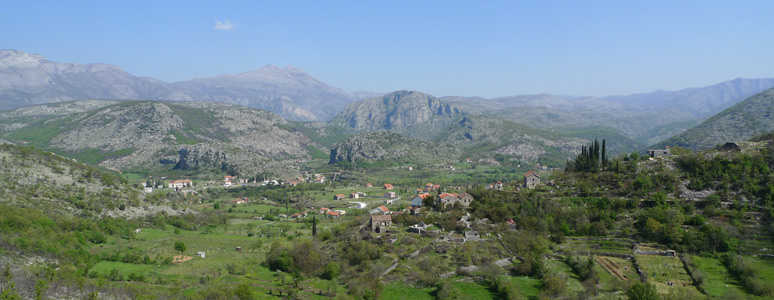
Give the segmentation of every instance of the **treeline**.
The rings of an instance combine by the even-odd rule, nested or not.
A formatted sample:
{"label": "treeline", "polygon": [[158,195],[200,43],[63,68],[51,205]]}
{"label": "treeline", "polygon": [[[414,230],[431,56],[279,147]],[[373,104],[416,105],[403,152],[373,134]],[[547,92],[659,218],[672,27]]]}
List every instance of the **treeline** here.
{"label": "treeline", "polygon": [[599,141],[595,139],[593,143],[588,147],[582,145],[581,152],[576,156],[575,160],[568,160],[566,166],[566,171],[585,172],[591,172],[596,173],[606,168],[609,163],[606,152],[606,143],[604,138],[600,147]]}

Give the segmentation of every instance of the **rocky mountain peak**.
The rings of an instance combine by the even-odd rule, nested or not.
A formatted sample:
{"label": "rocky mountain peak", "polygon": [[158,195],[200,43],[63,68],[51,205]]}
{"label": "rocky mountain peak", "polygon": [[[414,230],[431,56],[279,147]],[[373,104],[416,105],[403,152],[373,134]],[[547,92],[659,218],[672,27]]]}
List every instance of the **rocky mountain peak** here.
{"label": "rocky mountain peak", "polygon": [[18,68],[28,68],[35,67],[39,66],[44,63],[49,62],[44,56],[36,54],[30,54],[24,51],[8,49],[3,49],[5,50],[0,50],[0,69],[15,67]]}

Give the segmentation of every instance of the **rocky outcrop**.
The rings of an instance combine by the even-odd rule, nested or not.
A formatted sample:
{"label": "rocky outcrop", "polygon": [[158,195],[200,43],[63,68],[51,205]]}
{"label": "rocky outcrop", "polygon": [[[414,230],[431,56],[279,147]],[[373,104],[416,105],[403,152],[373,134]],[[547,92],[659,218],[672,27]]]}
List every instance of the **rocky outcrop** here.
{"label": "rocky outcrop", "polygon": [[431,122],[435,119],[452,119],[463,114],[458,108],[448,103],[443,103],[438,99],[432,96],[418,92],[410,91],[401,91],[391,93],[381,97],[367,99],[350,104],[340,113],[333,118],[332,123],[336,125],[360,131],[391,130],[397,130]]}
{"label": "rocky outcrop", "polygon": [[405,137],[398,134],[385,131],[378,131],[354,136],[345,141],[332,145],[330,157],[330,163],[368,161],[373,162],[377,161],[410,162],[429,164],[430,163],[441,163],[445,161],[455,161],[460,154],[458,150],[447,147],[422,140]]}

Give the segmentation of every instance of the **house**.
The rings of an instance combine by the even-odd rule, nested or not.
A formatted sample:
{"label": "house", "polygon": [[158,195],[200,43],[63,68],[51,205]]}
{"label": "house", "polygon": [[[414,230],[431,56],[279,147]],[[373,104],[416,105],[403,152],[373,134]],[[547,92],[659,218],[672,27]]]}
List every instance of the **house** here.
{"label": "house", "polygon": [[542,165],[541,169],[544,170],[548,170],[548,166],[546,165]]}
{"label": "house", "polygon": [[153,187],[144,187],[144,192],[147,193],[152,193],[153,191]]}
{"label": "house", "polygon": [[288,216],[285,214],[279,214],[278,217],[284,219],[286,219]]}
{"label": "house", "polygon": [[397,201],[394,199],[389,199],[391,200],[386,200],[382,203],[385,205],[391,205],[395,202],[393,201]]}
{"label": "house", "polygon": [[408,169],[409,171],[413,171],[413,167],[409,166]]}
{"label": "house", "polygon": [[669,146],[666,146],[665,149],[661,150],[662,149],[654,150],[648,150],[649,155],[654,158],[660,157],[663,156],[671,156],[671,150]]}
{"label": "house", "polygon": [[330,209],[326,214],[326,216],[333,218],[338,218],[340,217],[340,213],[334,211],[330,211]]}
{"label": "house", "polygon": [[325,177],[317,177],[314,181],[314,183],[325,183]]}
{"label": "house", "polygon": [[447,170],[453,170],[451,171],[455,170],[455,167],[451,165],[448,165],[444,168]]}
{"label": "house", "polygon": [[367,195],[366,193],[362,192],[356,192],[359,196],[360,197],[366,197]]}
{"label": "house", "polygon": [[360,195],[357,193],[351,193],[349,197],[352,199],[358,199]]}
{"label": "house", "polygon": [[295,214],[291,215],[291,218],[301,218],[303,217],[302,214],[298,213],[293,213]]}
{"label": "house", "polygon": [[225,181],[223,186],[226,187],[230,187],[232,186],[232,182],[228,180],[226,181]]}
{"label": "house", "polygon": [[506,225],[516,225],[516,222],[511,218],[507,218],[505,222]]}
{"label": "house", "polygon": [[346,213],[346,211],[342,210],[335,210],[332,212],[338,213],[340,215],[345,215]]}
{"label": "house", "polygon": [[206,252],[200,251],[201,252],[197,252],[197,256],[199,256],[201,258],[205,258],[206,254]]}
{"label": "house", "polygon": [[319,212],[321,214],[325,214],[328,210],[329,212],[329,208],[326,208],[324,207],[320,209]]}
{"label": "house", "polygon": [[459,204],[465,207],[469,207],[469,206],[472,202],[474,199],[475,198],[471,195],[467,193],[463,192],[457,196],[459,200],[458,201]]}
{"label": "house", "polygon": [[466,208],[469,207],[470,203],[472,202],[473,198],[470,194],[464,193],[460,194],[452,193],[454,194],[448,193],[443,193],[439,195],[438,202],[442,204],[444,208],[455,205],[462,206]]}
{"label": "house", "polygon": [[371,214],[385,214],[389,213],[389,209],[385,206],[383,205],[381,206],[380,206],[371,210],[370,213]]}
{"label": "house", "polygon": [[292,187],[293,187],[297,186],[300,182],[297,180],[291,180],[290,182],[289,180],[287,184]]}
{"label": "house", "polygon": [[396,198],[396,193],[394,192],[388,192],[384,194],[384,197],[391,198]]}
{"label": "house", "polygon": [[474,230],[469,230],[464,232],[464,237],[466,241],[480,241],[480,237],[479,233]]}
{"label": "house", "polygon": [[493,189],[496,190],[503,190],[503,183],[500,181],[498,181],[493,184]]}
{"label": "house", "polygon": [[187,179],[183,180],[178,180],[170,181],[169,184],[169,188],[175,188],[175,189],[179,188],[188,187],[192,186],[192,181]]}
{"label": "house", "polygon": [[366,208],[367,204],[362,202],[351,202],[349,203],[354,203],[356,204],[355,208],[362,209]]}
{"label": "house", "polygon": [[248,198],[237,198],[230,201],[231,204],[236,205],[247,203],[249,202]]}
{"label": "house", "polygon": [[411,207],[419,207],[423,206],[423,198],[422,198],[418,196],[413,199],[412,199],[411,203]]}
{"label": "house", "polygon": [[389,215],[373,215],[375,216],[371,216],[370,222],[371,228],[372,231],[378,233],[382,233],[386,231],[391,225],[391,216]]}
{"label": "house", "polygon": [[346,198],[346,195],[344,194],[338,194],[333,197],[333,200],[341,200]]}
{"label": "house", "polygon": [[392,184],[388,183],[385,183],[384,185],[384,189],[387,190],[392,190],[394,188]]}
{"label": "house", "polygon": [[473,162],[471,158],[466,158],[466,163],[472,163]]}
{"label": "house", "polygon": [[365,187],[367,188],[371,188],[374,186],[370,183],[367,183]]}
{"label": "house", "polygon": [[532,170],[524,174],[524,187],[527,188],[533,188],[539,185],[540,185],[540,177],[536,172]]}
{"label": "house", "polygon": [[420,223],[410,226],[407,230],[408,232],[412,232],[421,234],[425,232],[426,232],[427,227],[430,227],[427,225],[422,221]]}
{"label": "house", "polygon": [[424,191],[421,189],[417,189],[414,191],[418,194],[422,193]]}

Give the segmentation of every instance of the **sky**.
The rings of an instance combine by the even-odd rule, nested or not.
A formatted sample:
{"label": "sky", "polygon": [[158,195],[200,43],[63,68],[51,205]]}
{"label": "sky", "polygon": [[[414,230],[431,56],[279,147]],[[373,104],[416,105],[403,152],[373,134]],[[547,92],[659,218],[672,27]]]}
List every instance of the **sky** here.
{"label": "sky", "polygon": [[269,64],[299,67],[323,82],[347,91],[388,92],[398,90],[417,90],[437,96],[478,96],[489,97],[544,93],[580,96],[618,95],[705,86],[736,78],[774,78],[774,17],[774,1],[389,1],[288,1],[4,1],[0,14],[0,49],[16,49],[42,55],[56,62],[116,64],[135,76],[148,76],[171,82],[201,77],[248,72]]}

